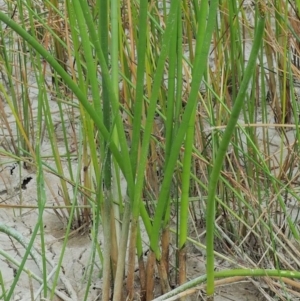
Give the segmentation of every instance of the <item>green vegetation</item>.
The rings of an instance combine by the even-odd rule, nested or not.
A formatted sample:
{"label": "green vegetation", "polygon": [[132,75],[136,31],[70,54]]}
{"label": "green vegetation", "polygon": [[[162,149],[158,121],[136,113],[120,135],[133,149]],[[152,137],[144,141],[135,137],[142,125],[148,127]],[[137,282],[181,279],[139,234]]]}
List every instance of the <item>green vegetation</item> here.
{"label": "green vegetation", "polygon": [[[4,283],[5,275],[0,272],[0,300],[11,300],[23,272],[42,284],[39,294],[41,300],[54,300],[55,295],[63,298],[57,287],[60,280],[68,288],[68,281],[61,273],[64,258],[68,256],[68,243],[72,231],[86,229],[90,233],[89,258],[82,280],[85,290],[83,300],[88,300],[93,279],[101,279],[101,301],[138,300],[164,300],[188,290],[194,294],[196,285],[203,284],[211,301],[220,277],[225,279],[223,283],[234,283],[246,277],[263,277],[270,287],[263,292],[280,300],[294,300],[299,277],[299,199],[297,187],[299,183],[299,110],[297,100],[297,85],[299,77],[300,31],[299,3],[283,1],[256,1],[251,4],[241,1],[169,1],[67,0],[29,1],[5,1],[0,12],[0,61],[1,71],[0,92],[1,166],[8,162],[16,162],[25,169],[31,170],[37,185],[35,206],[21,203],[17,205],[5,200],[1,203],[3,210],[32,208],[39,214],[29,240],[4,224],[0,224],[0,231],[20,243],[24,251],[21,262],[17,262],[9,253],[0,249],[0,255],[17,268],[13,283]],[[65,224],[63,241],[58,261],[55,265],[48,259],[44,217],[45,209],[52,210]],[[195,275],[188,281],[187,272],[190,251],[194,246],[203,250],[206,263],[206,275]],[[58,179],[60,193],[49,195],[45,192],[52,187],[46,177],[50,174]],[[30,257],[41,271],[39,276],[25,266]],[[220,258],[227,268],[217,268]],[[55,199],[55,206],[49,206],[49,199]],[[76,293],[71,290],[69,296],[77,299]],[[154,296],[158,286],[162,296]],[[155,284],[156,274],[161,282]]]}

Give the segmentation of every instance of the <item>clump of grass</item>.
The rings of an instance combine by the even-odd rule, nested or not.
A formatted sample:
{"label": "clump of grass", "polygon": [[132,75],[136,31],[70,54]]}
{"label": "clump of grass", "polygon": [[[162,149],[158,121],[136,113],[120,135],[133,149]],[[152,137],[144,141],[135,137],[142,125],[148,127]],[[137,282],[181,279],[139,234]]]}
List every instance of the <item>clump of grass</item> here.
{"label": "clump of grass", "polygon": [[[174,268],[176,276],[175,282],[183,289],[207,280],[207,294],[212,297],[217,277],[260,276],[298,278],[296,254],[293,245],[299,237],[296,209],[287,207],[289,199],[298,202],[297,190],[298,172],[294,165],[298,162],[298,109],[293,82],[297,78],[298,34],[297,29],[298,9],[281,2],[249,6],[217,1],[187,2],[149,1],[105,1],[100,4],[74,0],[63,3],[55,1],[17,3],[16,11],[8,1],[5,12],[0,12],[1,28],[1,57],[3,83],[0,88],[3,101],[0,105],[3,142],[1,154],[29,166],[36,175],[39,219],[12,287],[3,289],[3,298],[9,301],[39,231],[43,253],[45,248],[43,229],[43,213],[47,203],[45,174],[51,172],[59,178],[59,193],[55,197],[61,218],[66,220],[66,234],[56,274],[49,291],[44,284],[43,298],[52,298],[56,289],[60,267],[64,257],[70,230],[87,226],[92,228],[91,262],[101,261],[102,266],[102,300],[121,300],[126,296],[130,300],[135,299],[135,272],[137,260],[140,283],[138,292],[142,300],[154,300],[155,274],[159,275],[161,293],[170,296],[170,273]],[[207,275],[186,285],[189,243],[200,244],[191,238],[192,232],[189,226],[196,217],[206,228]],[[268,278],[272,292],[292,299],[293,293],[283,281],[273,287],[274,278]],[[232,270],[215,272],[215,256],[221,256],[232,265]],[[87,274],[88,281],[84,300],[89,300],[89,287],[96,268],[91,264]],[[43,281],[47,282],[46,258],[43,258]],[[170,257],[170,246],[175,240],[176,258]],[[104,237],[102,247],[98,243],[99,229],[103,230]],[[126,274],[126,288],[122,287]],[[197,205],[192,200],[197,197]]]}

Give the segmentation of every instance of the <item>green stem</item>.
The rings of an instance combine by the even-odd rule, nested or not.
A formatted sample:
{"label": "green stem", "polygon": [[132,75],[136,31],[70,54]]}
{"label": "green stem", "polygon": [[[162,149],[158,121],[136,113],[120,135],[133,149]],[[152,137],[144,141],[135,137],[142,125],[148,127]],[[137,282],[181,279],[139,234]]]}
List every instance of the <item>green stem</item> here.
{"label": "green stem", "polygon": [[207,262],[207,295],[209,296],[214,294],[214,251],[215,207],[216,207],[215,200],[215,196],[218,182],[224,158],[238,119],[240,111],[241,111],[247,90],[248,85],[253,74],[256,65],[256,61],[260,47],[264,32],[265,20],[263,12],[262,11],[257,25],[255,39],[254,37],[253,45],[249,59],[239,91],[232,110],[230,119],[226,128],[221,142],[216,157],[210,178],[208,196],[207,211],[206,226]]}
{"label": "green stem", "polygon": [[[252,269],[238,269],[234,270],[227,270],[216,272],[214,276],[219,279],[222,278],[226,278],[240,276],[249,277],[266,277],[264,276],[273,277],[278,277],[293,278],[300,279],[300,272],[278,270]],[[193,288],[202,283],[208,278],[206,274],[196,278],[178,287],[170,292],[152,300],[153,301],[161,301],[166,300],[174,296],[191,288]]]}
{"label": "green stem", "polygon": [[185,143],[185,151],[182,172],[182,192],[180,206],[180,224],[179,249],[182,249],[185,245],[187,237],[188,219],[189,195],[191,169],[192,153],[194,136],[195,118],[196,104],[189,123],[189,129],[188,127]]}
{"label": "green stem", "polygon": [[[207,65],[202,63],[207,61],[212,34],[214,29],[216,16],[219,1],[213,0],[210,3],[209,15],[207,21],[207,29],[205,32],[205,36],[201,41],[202,46],[199,50],[199,55],[196,60],[193,71],[193,77],[191,86],[191,90],[184,113],[182,117],[182,121],[174,139],[172,146],[172,151],[168,160],[161,189],[154,218],[151,234],[150,244],[151,250],[156,251],[158,250],[158,244],[162,218],[165,211],[169,196],[170,190],[170,184],[172,180],[174,171],[182,143],[187,131],[188,125],[194,109],[195,104],[198,100],[199,86]],[[159,252],[156,253],[157,259],[159,259]]]}

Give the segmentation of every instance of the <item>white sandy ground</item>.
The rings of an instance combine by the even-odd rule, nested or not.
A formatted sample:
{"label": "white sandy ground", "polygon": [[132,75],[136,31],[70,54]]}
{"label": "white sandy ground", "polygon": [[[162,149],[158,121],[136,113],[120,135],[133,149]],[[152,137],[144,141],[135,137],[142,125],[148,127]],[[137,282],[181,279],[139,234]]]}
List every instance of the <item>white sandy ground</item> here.
{"label": "white sandy ground", "polygon": [[[84,274],[89,260],[91,246],[91,242],[88,231],[82,231],[78,233],[74,231],[70,235],[62,266],[63,266],[63,273],[61,274],[67,281],[59,281],[58,289],[67,297],[65,300],[82,300],[85,286]],[[46,209],[43,216],[43,221],[45,237],[46,252],[46,256],[51,262],[48,266],[48,274],[54,268],[61,254],[63,241],[65,233],[65,221],[58,218],[53,209]],[[33,178],[27,185],[26,189],[17,191],[18,183],[10,173],[3,175],[8,169],[6,169],[2,172],[1,183],[3,186],[5,178],[5,187],[2,191],[8,191],[1,196],[1,203],[11,205],[37,205],[36,195],[36,185],[35,174],[29,174]],[[1,208],[0,212],[1,224],[12,228],[22,235],[23,235],[27,242],[31,238],[31,234],[38,218],[38,209],[7,209]],[[13,300],[31,300],[31,295],[36,293],[40,286],[37,282],[23,272],[15,291]],[[21,262],[24,249],[14,238],[10,238],[4,233],[0,233],[1,245],[1,249],[11,255],[16,261]],[[5,282],[5,287],[8,289],[14,278],[15,267],[6,260],[1,257],[1,272]],[[99,292],[97,288],[100,288],[100,279],[96,276],[99,269],[95,267],[95,275],[90,292],[89,300],[94,300]],[[57,178],[50,174],[45,174],[45,177],[51,185],[51,189],[57,192],[60,184]],[[41,272],[38,268],[36,263],[29,257],[25,266],[38,276],[42,276]],[[46,190],[48,199],[47,206],[53,206],[53,196],[48,187]],[[38,234],[34,245],[37,251],[41,251],[40,237]],[[66,285],[70,287],[70,291],[74,290],[74,295],[70,298],[70,292],[66,292]],[[27,171],[23,169],[23,177],[27,177]],[[17,169],[23,168],[19,166],[15,168],[17,174]],[[59,195],[56,195],[58,199],[62,202]],[[31,284],[33,292],[29,289]],[[20,191],[22,194],[22,200],[21,202]],[[10,179],[11,185],[7,184]]]}

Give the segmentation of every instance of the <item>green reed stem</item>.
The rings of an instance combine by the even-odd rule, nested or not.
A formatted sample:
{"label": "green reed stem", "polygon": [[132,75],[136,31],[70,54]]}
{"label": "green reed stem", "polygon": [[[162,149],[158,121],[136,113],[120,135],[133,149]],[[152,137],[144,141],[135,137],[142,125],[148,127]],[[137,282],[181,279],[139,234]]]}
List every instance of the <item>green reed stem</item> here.
{"label": "green reed stem", "polygon": [[255,69],[256,61],[263,36],[265,23],[265,17],[262,11],[257,25],[256,32],[250,56],[238,94],[234,104],[228,124],[226,128],[216,156],[209,183],[206,224],[207,242],[206,240],[207,248],[207,295],[210,296],[214,294],[214,276],[215,278],[214,269],[214,239],[215,217],[215,210],[216,204],[215,198],[216,190],[225,155],[237,122],[246,94],[248,85]]}
{"label": "green reed stem", "polygon": [[202,63],[207,61],[212,34],[214,30],[217,10],[218,5],[218,1],[214,0],[210,2],[208,19],[204,38],[202,37],[200,42],[201,48],[198,49],[199,53],[195,62],[193,70],[193,77],[191,85],[191,90],[184,113],[182,117],[182,121],[179,127],[173,142],[172,149],[167,165],[158,201],[154,219],[150,242],[151,250],[156,251],[156,255],[159,259],[160,255],[157,248],[158,244],[162,218],[165,211],[169,196],[170,190],[170,185],[173,177],[173,173],[178,157],[179,152],[182,145],[182,142],[186,134],[190,119],[194,110],[198,98],[199,88],[206,66],[206,65]]}
{"label": "green reed stem", "polygon": [[[252,277],[266,277],[264,276],[273,277],[278,277],[293,278],[300,279],[300,272],[288,271],[279,270],[257,269],[238,269],[234,270],[227,270],[215,272],[215,278],[217,279],[233,277],[239,276]],[[203,275],[196,278],[178,287],[170,292],[159,297],[154,299],[153,301],[161,301],[166,300],[182,292],[186,291],[191,288],[193,288],[200,284],[204,282],[208,277],[207,275]]]}
{"label": "green reed stem", "polygon": [[187,131],[185,142],[185,150],[183,162],[182,175],[182,192],[180,204],[180,222],[179,245],[179,249],[182,249],[185,245],[187,237],[188,231],[188,219],[189,197],[190,178],[191,174],[192,155],[194,136],[195,123],[196,103],[189,123],[189,127]]}
{"label": "green reed stem", "polygon": [[140,142],[141,120],[142,120],[144,96],[144,87],[145,65],[145,61],[147,34],[147,24],[148,16],[147,18],[148,6],[148,0],[140,0],[140,10],[138,26],[139,28],[139,38],[137,44],[137,71],[136,96],[134,104],[134,112],[132,136],[132,145],[130,153],[132,168],[134,179],[136,178],[136,168],[138,160],[138,151]]}
{"label": "green reed stem", "polygon": [[[135,194],[134,203],[139,202],[141,196],[144,183],[144,175],[147,159],[150,140],[152,131],[154,116],[156,108],[158,95],[159,94],[160,86],[163,75],[165,61],[167,56],[170,45],[171,38],[177,18],[177,14],[179,7],[179,2],[172,2],[171,5],[165,31],[163,35],[163,39],[162,46],[160,54],[158,61],[157,68],[154,77],[152,93],[150,99],[149,108],[148,106],[147,116],[142,146],[140,160],[138,167],[135,190]],[[133,205],[133,212],[134,216],[138,215],[136,212],[140,207]],[[158,259],[159,257],[159,251],[156,245],[152,250],[156,250]],[[158,229],[156,235],[159,235],[159,231]]]}
{"label": "green reed stem", "polygon": [[[134,187],[132,168],[130,162],[129,152],[123,122],[121,116],[121,114],[117,113],[119,110],[119,105],[118,97],[115,93],[115,89],[113,85],[112,81],[110,77],[110,73],[100,43],[96,29],[94,25],[94,21],[89,9],[88,3],[84,1],[79,1],[82,9],[85,13],[84,15],[87,27],[88,27],[90,36],[90,42],[92,42],[94,46],[96,55],[99,61],[101,68],[102,76],[104,80],[104,84],[108,92],[111,107],[114,114],[114,122],[116,126],[118,135],[118,140],[120,147],[120,152],[116,151],[118,147],[111,139],[111,135],[106,136],[108,132],[106,128],[103,132],[103,129],[96,121],[92,115],[91,116],[95,122],[108,144],[112,152],[127,181],[128,187],[128,193],[131,199],[133,199],[134,192],[135,186]],[[86,106],[87,105],[83,104],[85,108],[90,115],[91,112],[87,110]]]}

